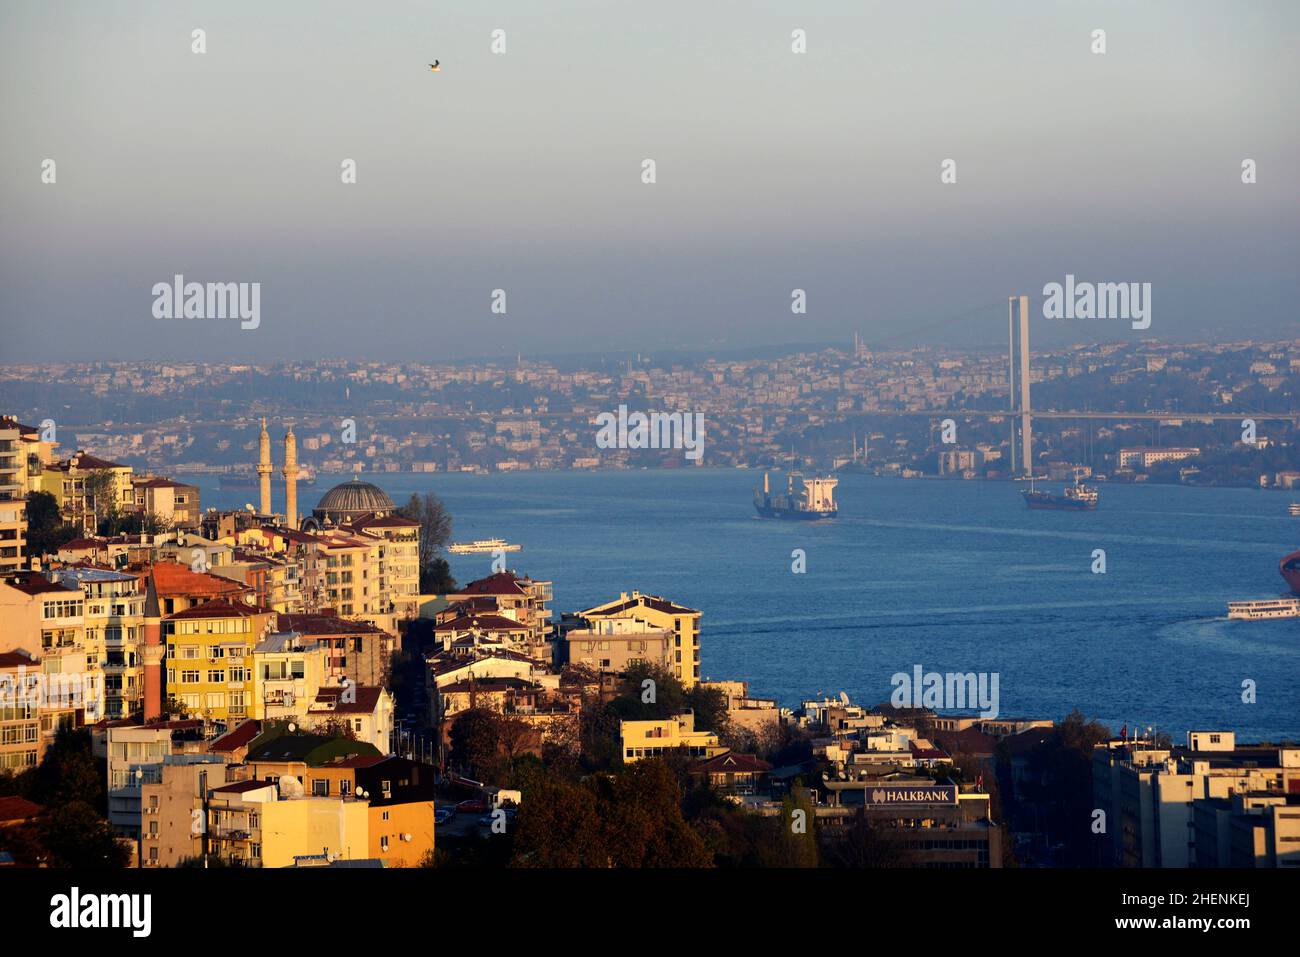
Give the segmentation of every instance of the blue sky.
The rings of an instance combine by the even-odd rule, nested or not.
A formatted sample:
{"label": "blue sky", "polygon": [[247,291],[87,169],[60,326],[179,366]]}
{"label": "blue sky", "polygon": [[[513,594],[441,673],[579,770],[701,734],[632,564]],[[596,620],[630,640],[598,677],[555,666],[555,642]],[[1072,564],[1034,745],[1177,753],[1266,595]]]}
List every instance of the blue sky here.
{"label": "blue sky", "polygon": [[[0,6],[0,281],[1,361],[107,358],[412,357],[723,348],[795,341],[931,342],[998,345],[1005,325],[1005,298],[1075,274],[1079,279],[1153,283],[1153,336],[1178,339],[1297,335],[1300,10],[1294,3],[548,3],[350,3],[20,2]],[[152,318],[150,288],[179,272],[194,281],[261,281],[261,326]],[[1038,343],[1138,336],[1123,323],[1041,323]],[[790,315],[790,289],[808,290],[808,315]],[[1259,183],[1241,185],[1240,162],[1256,159]],[[507,291],[508,315],[489,312],[493,288]],[[792,29],[807,30],[808,54],[790,53]],[[956,159],[957,184],[940,184],[939,163]],[[357,160],[358,183],[340,183],[342,159]],[[1092,29],[1106,29],[1107,54],[1090,53]],[[190,52],[193,28],[207,30],[207,54]],[[40,183],[43,159],[56,159],[58,183]],[[490,53],[490,32],[506,30],[507,54]],[[640,182],[642,159],[657,161],[657,184]]]}

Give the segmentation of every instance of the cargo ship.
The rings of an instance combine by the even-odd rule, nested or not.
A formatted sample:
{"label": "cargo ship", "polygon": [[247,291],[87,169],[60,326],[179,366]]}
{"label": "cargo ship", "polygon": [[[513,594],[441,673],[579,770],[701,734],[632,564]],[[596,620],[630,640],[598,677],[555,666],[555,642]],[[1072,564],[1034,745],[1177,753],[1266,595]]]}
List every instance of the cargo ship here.
{"label": "cargo ship", "polygon": [[476,540],[471,542],[458,542],[448,545],[448,552],[455,554],[489,553],[498,551],[507,552],[516,552],[522,549],[521,545],[508,543],[503,539]]}
{"label": "cargo ship", "polygon": [[1284,598],[1236,601],[1228,603],[1228,615],[1229,619],[1254,620],[1300,617],[1300,598]]}
{"label": "cargo ship", "polygon": [[1280,573],[1293,593],[1300,596],[1300,551],[1295,551],[1283,557],[1279,563]]}
{"label": "cargo ship", "polygon": [[[801,520],[813,520],[837,517],[838,509],[833,497],[833,492],[838,483],[837,479],[820,477],[804,478],[800,472],[787,473],[787,489],[785,494],[772,494],[770,490],[769,475],[764,471],[763,486],[754,490],[754,505],[759,516],[765,518]],[[800,494],[796,494],[796,479],[803,489]]]}
{"label": "cargo ship", "polygon": [[1080,483],[1076,474],[1073,485],[1065,487],[1062,495],[1055,495],[1051,493],[1033,489],[1034,478],[1030,479],[1031,484],[1029,489],[1022,490],[1022,495],[1029,509],[1071,510],[1096,510],[1100,495],[1096,489]]}

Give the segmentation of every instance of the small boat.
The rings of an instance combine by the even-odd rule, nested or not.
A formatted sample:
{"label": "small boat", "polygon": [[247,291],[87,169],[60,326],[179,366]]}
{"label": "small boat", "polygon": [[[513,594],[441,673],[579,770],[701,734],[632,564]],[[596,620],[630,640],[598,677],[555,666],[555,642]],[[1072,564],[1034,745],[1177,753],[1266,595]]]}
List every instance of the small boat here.
{"label": "small boat", "polygon": [[1289,514],[1293,517],[1300,517],[1300,503],[1291,503],[1289,506]]}

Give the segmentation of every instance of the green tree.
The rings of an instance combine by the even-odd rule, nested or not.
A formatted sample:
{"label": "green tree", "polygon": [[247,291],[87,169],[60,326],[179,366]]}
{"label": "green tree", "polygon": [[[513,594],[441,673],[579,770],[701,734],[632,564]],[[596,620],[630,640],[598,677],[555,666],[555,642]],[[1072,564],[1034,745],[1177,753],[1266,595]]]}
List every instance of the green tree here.
{"label": "green tree", "polygon": [[28,523],[27,538],[27,551],[30,556],[38,557],[56,552],[59,547],[78,536],[78,530],[63,521],[57,499],[49,493],[34,490],[26,496],[26,515]]}
{"label": "green tree", "polygon": [[420,591],[425,594],[439,594],[454,591],[457,585],[450,572],[450,565],[440,553],[450,540],[452,532],[452,519],[441,500],[431,492],[423,496],[413,493],[407,503],[397,510],[399,515],[418,522],[420,526],[419,557],[420,577]]}
{"label": "green tree", "polygon": [[610,862],[595,793],[590,787],[557,779],[543,773],[524,789],[522,805],[516,819],[513,866],[546,868],[607,867]]}
{"label": "green tree", "polygon": [[86,505],[92,516],[94,528],[98,531],[101,525],[111,528],[120,520],[119,504],[117,500],[115,474],[106,468],[90,472],[85,478],[83,485]]}
{"label": "green tree", "polygon": [[108,821],[98,815],[91,805],[81,800],[75,800],[49,810],[42,820],[39,832],[41,845],[46,849],[49,866],[79,869],[112,869],[123,868],[129,863],[130,851],[118,842]]}

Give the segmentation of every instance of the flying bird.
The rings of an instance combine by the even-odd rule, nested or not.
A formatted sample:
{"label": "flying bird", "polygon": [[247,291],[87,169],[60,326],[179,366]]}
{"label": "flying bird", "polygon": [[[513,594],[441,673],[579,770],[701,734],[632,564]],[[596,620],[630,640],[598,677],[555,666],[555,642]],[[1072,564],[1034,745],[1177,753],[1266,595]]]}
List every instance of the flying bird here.
{"label": "flying bird", "polygon": [[429,64],[430,68],[432,72],[440,72],[440,61],[436,59],[433,63]]}

